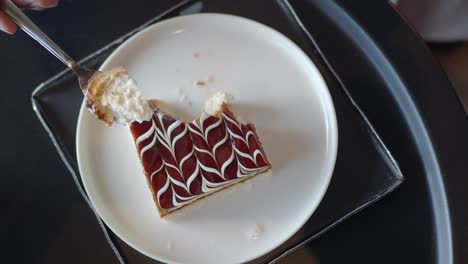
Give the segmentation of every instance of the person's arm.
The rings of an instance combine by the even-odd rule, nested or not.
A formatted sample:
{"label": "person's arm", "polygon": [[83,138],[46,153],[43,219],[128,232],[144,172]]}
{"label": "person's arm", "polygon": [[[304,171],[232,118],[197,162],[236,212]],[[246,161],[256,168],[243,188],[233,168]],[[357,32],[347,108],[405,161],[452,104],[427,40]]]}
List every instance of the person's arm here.
{"label": "person's arm", "polygon": [[[31,9],[36,10],[41,10],[43,9],[57,6],[59,0],[12,0],[18,7]],[[10,34],[16,33],[17,28],[16,24],[13,22],[5,12],[3,12],[5,5],[5,0],[0,0],[0,30]]]}

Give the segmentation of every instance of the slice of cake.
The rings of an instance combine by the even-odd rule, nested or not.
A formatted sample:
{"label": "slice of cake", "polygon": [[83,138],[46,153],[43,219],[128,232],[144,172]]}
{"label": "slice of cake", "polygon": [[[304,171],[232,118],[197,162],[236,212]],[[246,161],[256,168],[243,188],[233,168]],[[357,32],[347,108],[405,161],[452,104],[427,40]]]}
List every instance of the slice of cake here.
{"label": "slice of cake", "polygon": [[216,192],[270,170],[272,166],[268,161],[253,124],[241,124],[230,110],[228,104],[232,97],[225,93],[218,93],[207,101],[204,111],[199,118],[191,122],[184,122],[164,113],[153,103],[154,111],[151,121],[135,122],[130,123],[130,130],[133,136],[143,169],[160,215],[163,216]]}

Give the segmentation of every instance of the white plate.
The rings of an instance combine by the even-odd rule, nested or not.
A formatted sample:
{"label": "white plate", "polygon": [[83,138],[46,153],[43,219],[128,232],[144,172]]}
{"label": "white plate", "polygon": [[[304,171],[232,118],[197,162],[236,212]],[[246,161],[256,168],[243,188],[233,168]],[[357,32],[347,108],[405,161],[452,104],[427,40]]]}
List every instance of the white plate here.
{"label": "white plate", "polygon": [[[214,92],[224,90],[235,96],[234,111],[245,120],[251,120],[255,125],[273,169],[272,175],[262,175],[196,203],[165,219],[159,218],[128,128],[116,125],[108,127],[91,116],[83,105],[80,113],[77,130],[77,153],[80,172],[87,192],[97,211],[105,222],[120,238],[139,251],[155,259],[166,262],[195,263],[236,263],[251,260],[269,252],[291,237],[312,214],[320,202],[329,184],[335,162],[337,149],[337,127],[334,109],[326,84],[308,57],[291,41],[276,31],[256,22],[238,17],[216,14],[202,14],[175,18],[158,23],[140,32],[124,43],[107,59],[102,68],[106,69],[123,65],[136,80],[143,94],[148,98],[156,98],[172,105],[170,110],[189,120],[201,112],[204,100]],[[198,87],[192,83],[202,79],[208,84]]]}

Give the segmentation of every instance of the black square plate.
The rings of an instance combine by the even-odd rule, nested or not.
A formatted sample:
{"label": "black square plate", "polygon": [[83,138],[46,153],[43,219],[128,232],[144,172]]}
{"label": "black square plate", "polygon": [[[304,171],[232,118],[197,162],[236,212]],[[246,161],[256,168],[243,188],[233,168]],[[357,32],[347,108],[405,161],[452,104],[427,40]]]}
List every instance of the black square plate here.
{"label": "black square plate", "polygon": [[[319,207],[303,227],[290,239],[275,250],[252,262],[257,263],[270,262],[290,253],[352,215],[378,200],[398,187],[403,181],[403,177],[396,162],[362,111],[354,101],[343,83],[326,59],[312,36],[287,0],[271,1],[189,1],[180,3],[87,57],[80,62],[84,67],[97,68],[125,40],[146,27],[158,21],[180,15],[202,12],[212,12],[227,13],[247,17],[277,29],[301,47],[314,62],[326,80],[335,105],[339,129],[339,144],[337,160],[333,176],[327,192]],[[75,142],[77,118],[83,97],[76,78],[71,71],[65,70],[38,86],[32,94],[33,107],[39,119],[50,136],[52,141],[75,181],[78,189],[93,211],[93,207],[83,189],[77,166]],[[136,263],[153,262],[149,258],[137,252],[124,243],[107,228],[96,213],[97,220],[120,262]],[[311,14],[326,19],[322,14]]]}

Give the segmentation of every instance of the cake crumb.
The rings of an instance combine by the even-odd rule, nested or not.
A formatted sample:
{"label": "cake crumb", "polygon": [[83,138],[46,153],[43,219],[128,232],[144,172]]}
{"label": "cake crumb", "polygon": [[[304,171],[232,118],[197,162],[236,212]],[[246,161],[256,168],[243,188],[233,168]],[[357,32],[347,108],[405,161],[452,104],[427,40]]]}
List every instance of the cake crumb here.
{"label": "cake crumb", "polygon": [[199,80],[195,82],[195,85],[198,86],[205,86],[206,84],[206,82],[202,80]]}
{"label": "cake crumb", "polygon": [[214,116],[218,115],[222,110],[222,106],[225,105],[229,105],[234,99],[234,98],[231,94],[224,92],[218,92],[213,95],[207,100],[205,102],[205,109],[204,111],[208,114]]}
{"label": "cake crumb", "polygon": [[197,52],[193,53],[193,55],[194,58],[199,58],[200,56],[201,55]]}
{"label": "cake crumb", "polygon": [[262,225],[258,224],[256,224],[253,228],[249,229],[246,233],[247,238],[250,240],[256,240],[260,238],[264,231],[264,229]]}

